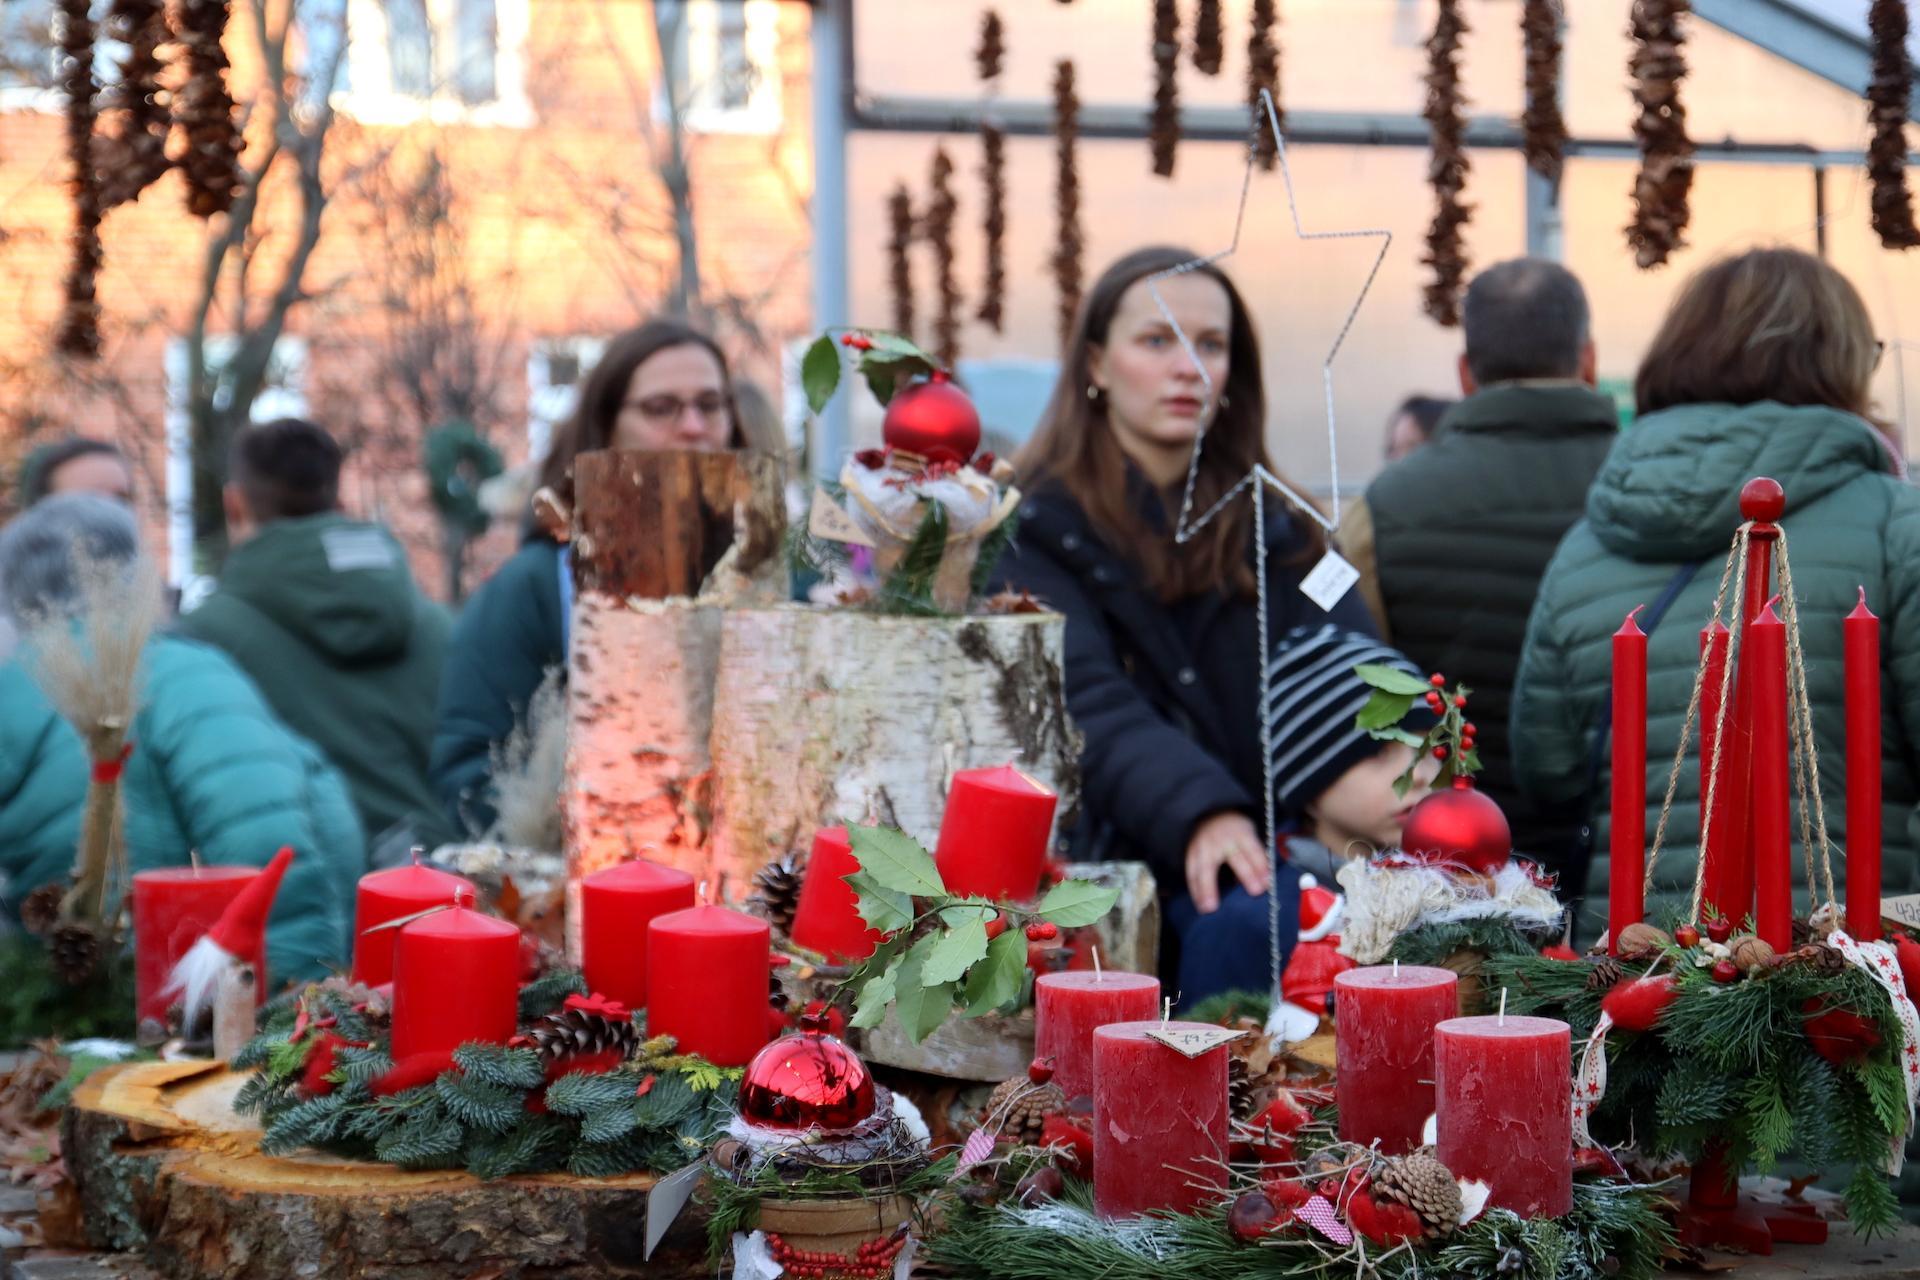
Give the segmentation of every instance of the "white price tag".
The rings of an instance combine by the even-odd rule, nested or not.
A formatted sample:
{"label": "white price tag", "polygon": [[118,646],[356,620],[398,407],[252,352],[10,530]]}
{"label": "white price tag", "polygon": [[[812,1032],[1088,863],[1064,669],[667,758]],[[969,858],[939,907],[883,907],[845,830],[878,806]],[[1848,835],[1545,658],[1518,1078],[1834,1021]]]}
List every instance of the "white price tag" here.
{"label": "white price tag", "polygon": [[871,548],[874,544],[845,510],[836,503],[824,489],[816,489],[809,511],[809,534],[822,540],[853,544]]}
{"label": "white price tag", "polygon": [[1360,578],[1359,571],[1335,551],[1330,548],[1301,583],[1301,591],[1323,610],[1330,611],[1347,593]]}
{"label": "white price tag", "polygon": [[1920,895],[1910,895],[1883,900],[1881,910],[1883,922],[1898,924],[1910,928],[1920,928]]}
{"label": "white price tag", "polygon": [[697,1161],[658,1181],[648,1192],[645,1213],[645,1236],[643,1260],[649,1258],[690,1199],[707,1170],[706,1161]]}
{"label": "white price tag", "polygon": [[1233,1030],[1223,1027],[1193,1028],[1170,1027],[1164,1030],[1147,1031],[1147,1036],[1191,1058],[1196,1058],[1220,1046],[1241,1038],[1249,1033],[1244,1030]]}

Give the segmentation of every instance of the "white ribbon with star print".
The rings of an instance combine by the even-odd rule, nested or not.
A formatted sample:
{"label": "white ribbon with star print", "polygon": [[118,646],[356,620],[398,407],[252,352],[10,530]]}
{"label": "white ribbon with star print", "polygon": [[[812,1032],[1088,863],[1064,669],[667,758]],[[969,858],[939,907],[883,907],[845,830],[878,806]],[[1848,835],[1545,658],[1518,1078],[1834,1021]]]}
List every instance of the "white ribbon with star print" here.
{"label": "white ribbon with star print", "polygon": [[1841,930],[1836,930],[1826,940],[1851,963],[1867,972],[1888,994],[1901,1027],[1902,1039],[1898,1052],[1905,1083],[1909,1110],[1906,1134],[1896,1135],[1892,1140],[1888,1171],[1897,1176],[1903,1166],[1905,1137],[1913,1131],[1916,1105],[1920,1103],[1920,1014],[1905,987],[1894,948],[1886,942],[1858,942]]}
{"label": "white ribbon with star print", "polygon": [[1576,1148],[1597,1147],[1589,1128],[1590,1117],[1607,1091],[1607,1066],[1606,1043],[1608,1033],[1614,1025],[1612,1017],[1603,1011],[1585,1046],[1574,1083],[1572,1102],[1573,1135]]}

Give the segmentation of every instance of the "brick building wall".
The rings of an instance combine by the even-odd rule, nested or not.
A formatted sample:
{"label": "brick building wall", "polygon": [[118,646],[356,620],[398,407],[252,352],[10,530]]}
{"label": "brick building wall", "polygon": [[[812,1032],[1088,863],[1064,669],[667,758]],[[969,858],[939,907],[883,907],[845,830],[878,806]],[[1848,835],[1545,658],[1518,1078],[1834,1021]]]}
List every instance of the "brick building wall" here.
{"label": "brick building wall", "polygon": [[[488,367],[481,425],[512,466],[528,460],[529,376],[540,352],[575,339],[604,337],[662,308],[677,273],[671,202],[654,157],[666,147],[660,64],[648,0],[499,0],[499,101],[465,109],[440,86],[416,98],[368,85],[383,68],[380,0],[346,0],[353,33],[326,153],[331,199],[305,280],[311,298],[291,312],[283,349],[303,358],[292,391],[353,450],[342,500],[354,513],[384,520],[408,543],[422,585],[443,594],[441,539],[419,462],[423,423],[394,394],[395,329],[408,323],[391,296],[394,254],[380,227],[406,221],[406,192],[431,154],[455,202],[441,232],[457,248]],[[134,460],[145,522],[158,556],[167,558],[167,356],[195,310],[209,228],[184,212],[180,180],[172,174],[105,219],[106,266],[99,283],[107,351],[93,367],[70,366],[49,355],[71,220],[59,103],[15,92],[11,109],[0,110],[0,284],[10,304],[0,309],[0,460],[8,476],[33,443],[71,432],[116,439]],[[736,367],[778,397],[781,347],[809,329],[807,203],[810,180],[807,4],[793,0],[688,0],[689,43],[733,35],[778,82],[756,80],[749,111],[727,111],[702,83],[686,89],[696,109],[683,132],[703,297]],[[286,181],[268,183],[260,217],[259,280],[269,282],[298,217],[297,195]],[[236,16],[227,38],[238,98],[259,61],[244,16]],[[516,531],[497,525],[469,559],[470,586],[513,550]],[[696,74],[726,52],[704,47],[677,51]],[[428,13],[451,13],[450,5],[429,0]]]}

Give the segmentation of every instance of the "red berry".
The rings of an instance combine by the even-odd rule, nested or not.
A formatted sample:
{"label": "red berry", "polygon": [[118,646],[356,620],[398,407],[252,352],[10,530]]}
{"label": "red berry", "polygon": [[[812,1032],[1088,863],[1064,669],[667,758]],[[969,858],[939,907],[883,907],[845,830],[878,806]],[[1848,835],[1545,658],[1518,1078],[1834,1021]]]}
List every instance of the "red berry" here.
{"label": "red berry", "polygon": [[1036,1058],[1029,1064],[1028,1075],[1031,1082],[1036,1085],[1043,1085],[1049,1082],[1053,1077],[1055,1069],[1055,1059],[1051,1056],[1043,1058]]}
{"label": "red berry", "polygon": [[1700,933],[1692,924],[1682,924],[1675,929],[1674,936],[1675,942],[1684,948],[1690,948],[1700,945]]}
{"label": "red berry", "polygon": [[1434,747],[1432,753],[1434,758],[1440,760],[1445,760],[1448,755],[1448,749],[1443,745]]}
{"label": "red berry", "polygon": [[1443,699],[1439,693],[1435,692],[1431,692],[1426,695],[1426,701],[1432,710],[1438,711],[1443,707],[1444,703]]}
{"label": "red berry", "polygon": [[1463,736],[1460,743],[1460,749],[1463,753],[1474,750],[1475,740],[1470,736]]}
{"label": "red berry", "polygon": [[1437,688],[1445,687],[1445,677],[1441,674],[1436,672],[1429,677],[1430,683]]}
{"label": "red berry", "polygon": [[1457,708],[1464,708],[1467,704],[1467,698],[1463,695],[1456,695],[1453,701],[1453,705]]}
{"label": "red berry", "polygon": [[1055,939],[1058,935],[1059,931],[1057,926],[1051,922],[1039,921],[1028,925],[1025,930],[1027,938],[1032,941],[1049,941]]}
{"label": "red berry", "polygon": [[1471,722],[1465,722],[1463,725],[1463,734],[1470,737],[1477,735],[1477,727]]}
{"label": "red berry", "polygon": [[1716,983],[1730,983],[1737,980],[1739,976],[1739,968],[1730,960],[1720,960],[1712,967],[1711,975]]}

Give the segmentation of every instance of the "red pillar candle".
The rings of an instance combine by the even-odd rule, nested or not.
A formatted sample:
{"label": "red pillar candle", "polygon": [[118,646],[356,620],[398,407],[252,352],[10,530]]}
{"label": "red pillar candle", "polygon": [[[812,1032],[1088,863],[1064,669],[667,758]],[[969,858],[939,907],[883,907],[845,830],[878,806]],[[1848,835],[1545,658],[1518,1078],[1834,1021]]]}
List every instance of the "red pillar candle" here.
{"label": "red pillar candle", "polygon": [[1612,732],[1609,891],[1608,903],[1610,948],[1616,955],[1622,930],[1644,918],[1646,812],[1647,636],[1636,622],[1637,606],[1612,638]]}
{"label": "red pillar candle", "polygon": [[650,1035],[673,1034],[682,1053],[697,1054],[720,1066],[744,1066],[767,1041],[770,979],[770,928],[766,922],[725,907],[702,905],[655,918],[648,933],[648,1028]]}
{"label": "red pillar candle", "polygon": [[1186,1212],[1221,1193],[1228,1147],[1228,1053],[1224,1044],[1192,1058],[1148,1036],[1160,1029],[1209,1031],[1219,1029],[1205,1024],[1152,1020],[1102,1025],[1093,1032],[1094,1203],[1099,1216],[1109,1219],[1131,1218],[1158,1208]]}
{"label": "red pillar candle", "polygon": [[1070,1100],[1094,1093],[1093,1044],[1095,1028],[1112,1023],[1142,1021],[1153,1017],[1160,1009],[1160,982],[1151,975],[1100,970],[1040,974],[1035,983],[1035,1057],[1053,1062],[1053,1080]]}
{"label": "red pillar candle", "polygon": [[1782,955],[1792,949],[1791,814],[1786,635],[1784,626],[1769,602],[1748,629],[1746,662],[1752,670],[1752,840],[1756,888],[1755,933]]}
{"label": "red pillar candle", "polygon": [[1552,1018],[1480,1016],[1444,1020],[1435,1029],[1435,1077],[1439,1160],[1457,1177],[1484,1181],[1490,1186],[1490,1206],[1512,1210],[1523,1218],[1564,1216],[1572,1207],[1571,1054],[1569,1024]]}
{"label": "red pillar candle", "polygon": [[1458,975],[1443,968],[1406,965],[1365,967],[1341,972],[1334,977],[1337,1076],[1335,1081],[1341,1140],[1367,1147],[1377,1142],[1384,1155],[1401,1155],[1422,1146],[1425,1123],[1435,1110],[1434,1069],[1434,1027],[1459,1016]]}
{"label": "red pillar candle", "polygon": [[858,962],[872,954],[883,935],[869,926],[858,912],[857,894],[844,877],[860,870],[845,827],[835,826],[816,832],[793,918],[790,939],[797,946],[821,953],[834,963]]}
{"label": "red pillar candle", "polygon": [[[1723,691],[1731,634],[1727,625],[1716,621],[1701,631],[1700,642],[1704,671],[1700,717],[1699,813],[1704,842],[1699,855],[1704,859],[1704,900],[1712,904],[1725,896],[1727,822],[1724,817],[1728,800],[1727,783],[1730,751],[1720,761],[1720,782],[1717,788],[1712,784],[1713,766],[1716,744],[1720,740],[1723,714]],[[1708,799],[1710,791],[1715,792],[1715,811],[1711,824],[1708,820]]]}
{"label": "red pillar candle", "polygon": [[474,901],[475,888],[467,878],[417,863],[362,875],[356,889],[352,980],[373,987],[393,981],[397,929],[376,929],[376,926],[452,902],[457,891],[464,891]]}
{"label": "red pillar candle", "polygon": [[1868,608],[1862,586],[1858,604],[1843,622],[1846,732],[1846,903],[1847,931],[1858,940],[1879,940],[1882,935],[1881,906],[1882,806],[1880,621]]}
{"label": "red pillar candle", "polygon": [[[221,865],[160,868],[136,873],[132,879],[132,909],[136,957],[136,1020],[151,1018],[163,1021],[172,997],[161,994],[176,963],[214,925],[228,905],[261,873],[257,867]],[[256,994],[263,1001],[268,990],[264,945],[250,959],[257,975]]]}
{"label": "red pillar candle", "polygon": [[[448,1053],[469,1041],[504,1043],[516,1032],[521,933],[516,926],[461,905],[420,918],[394,931],[391,1057],[397,1064],[419,1054]],[[457,902],[471,901],[464,891]]]}
{"label": "red pillar candle", "polygon": [[1040,782],[1009,765],[958,771],[952,779],[935,854],[936,863],[947,891],[957,895],[976,895],[1000,901],[1029,901],[1036,895],[1047,855],[1057,795]]}
{"label": "red pillar candle", "polygon": [[697,888],[691,874],[639,859],[601,870],[581,879],[581,931],[583,974],[589,990],[637,1009],[645,1005],[647,996],[647,944],[649,926],[656,917],[695,906]]}

